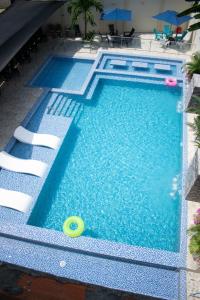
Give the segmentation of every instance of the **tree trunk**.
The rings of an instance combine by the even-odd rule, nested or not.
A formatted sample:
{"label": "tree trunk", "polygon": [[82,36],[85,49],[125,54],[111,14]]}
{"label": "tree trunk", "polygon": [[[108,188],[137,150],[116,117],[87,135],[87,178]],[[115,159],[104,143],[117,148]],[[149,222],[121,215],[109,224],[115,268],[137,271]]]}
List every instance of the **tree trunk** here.
{"label": "tree trunk", "polygon": [[87,24],[86,11],[84,13],[84,25],[85,29],[84,27],[85,35],[85,40],[87,36]]}

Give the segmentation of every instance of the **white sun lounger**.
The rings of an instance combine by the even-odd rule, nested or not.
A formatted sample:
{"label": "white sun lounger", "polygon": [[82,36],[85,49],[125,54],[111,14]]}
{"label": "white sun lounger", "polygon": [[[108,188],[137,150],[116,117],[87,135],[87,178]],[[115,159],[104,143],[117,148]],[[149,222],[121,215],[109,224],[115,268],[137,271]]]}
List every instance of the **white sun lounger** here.
{"label": "white sun lounger", "polygon": [[171,69],[170,65],[164,64],[155,64],[154,67],[155,70],[166,71],[170,71]]}
{"label": "white sun lounger", "polygon": [[35,175],[41,177],[43,176],[46,170],[47,166],[47,164],[41,161],[29,159],[22,159],[11,155],[4,151],[3,151],[1,152],[0,153],[0,167],[7,170],[21,173],[25,173]]}
{"label": "white sun lounger", "polygon": [[0,205],[6,207],[10,208],[23,212],[27,212],[29,209],[31,205],[32,201],[32,197],[24,193],[0,188]]}
{"label": "white sun lounger", "polygon": [[21,126],[17,127],[14,133],[14,137],[21,142],[33,145],[35,145],[47,147],[54,149],[56,149],[58,146],[60,142],[60,138],[59,138],[56,136],[49,134],[45,134],[35,133],[28,130]]}
{"label": "white sun lounger", "polygon": [[147,69],[148,67],[148,63],[144,62],[138,62],[136,61],[132,63],[132,67],[137,68]]}
{"label": "white sun lounger", "polygon": [[123,67],[127,67],[127,64],[125,60],[116,60],[118,59],[114,60],[114,59],[110,61],[110,65]]}

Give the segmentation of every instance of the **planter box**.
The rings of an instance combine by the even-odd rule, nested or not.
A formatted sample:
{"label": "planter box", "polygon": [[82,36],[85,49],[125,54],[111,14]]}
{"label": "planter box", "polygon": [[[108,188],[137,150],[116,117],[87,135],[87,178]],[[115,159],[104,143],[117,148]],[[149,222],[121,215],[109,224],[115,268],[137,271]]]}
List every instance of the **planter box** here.
{"label": "planter box", "polygon": [[193,76],[187,87],[186,96],[186,102],[185,109],[196,106],[195,105],[195,101],[191,98],[194,96],[200,96],[200,74],[193,74]]}
{"label": "planter box", "polygon": [[197,149],[197,150],[193,159],[187,171],[186,177],[185,192],[186,199],[191,201],[200,202],[200,149]]}

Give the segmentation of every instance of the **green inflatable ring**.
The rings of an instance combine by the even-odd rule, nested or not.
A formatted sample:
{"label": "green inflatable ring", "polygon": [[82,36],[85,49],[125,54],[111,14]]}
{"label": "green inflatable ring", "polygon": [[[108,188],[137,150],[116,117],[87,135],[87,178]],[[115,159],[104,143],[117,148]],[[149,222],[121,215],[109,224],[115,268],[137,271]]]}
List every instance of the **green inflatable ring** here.
{"label": "green inflatable ring", "polygon": [[[77,237],[81,236],[84,230],[84,223],[82,219],[80,217],[76,216],[72,216],[65,220],[65,221],[63,225],[63,230],[64,234],[70,237]],[[77,227],[76,229],[71,229],[71,225],[76,223]]]}

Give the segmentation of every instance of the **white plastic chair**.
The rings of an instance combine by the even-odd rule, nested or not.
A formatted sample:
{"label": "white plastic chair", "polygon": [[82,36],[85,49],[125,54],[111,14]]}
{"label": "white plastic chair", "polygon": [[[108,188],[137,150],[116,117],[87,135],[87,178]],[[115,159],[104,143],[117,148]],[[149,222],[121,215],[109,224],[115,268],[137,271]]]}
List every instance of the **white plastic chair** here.
{"label": "white plastic chair", "polygon": [[21,126],[17,127],[14,133],[14,137],[21,142],[33,145],[35,145],[47,147],[54,149],[55,149],[59,146],[60,142],[60,138],[59,138],[56,136],[50,134],[46,134],[36,133],[32,132]]}
{"label": "white plastic chair", "polygon": [[41,177],[43,176],[46,170],[47,166],[47,164],[41,161],[29,159],[22,159],[11,155],[4,151],[1,151],[0,154],[0,167],[7,170],[16,172],[30,174]]}
{"label": "white plastic chair", "polygon": [[28,211],[32,203],[32,197],[24,193],[0,188],[0,205],[6,207],[14,209],[25,213],[26,212]]}

